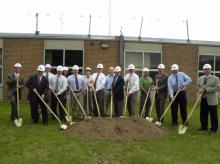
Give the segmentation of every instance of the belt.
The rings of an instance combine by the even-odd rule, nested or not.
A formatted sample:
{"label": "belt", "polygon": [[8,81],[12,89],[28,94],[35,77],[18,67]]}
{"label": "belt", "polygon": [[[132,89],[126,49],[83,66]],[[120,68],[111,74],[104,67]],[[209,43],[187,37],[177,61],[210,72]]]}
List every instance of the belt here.
{"label": "belt", "polygon": [[82,91],[81,90],[79,91],[74,91],[74,93],[78,93]]}

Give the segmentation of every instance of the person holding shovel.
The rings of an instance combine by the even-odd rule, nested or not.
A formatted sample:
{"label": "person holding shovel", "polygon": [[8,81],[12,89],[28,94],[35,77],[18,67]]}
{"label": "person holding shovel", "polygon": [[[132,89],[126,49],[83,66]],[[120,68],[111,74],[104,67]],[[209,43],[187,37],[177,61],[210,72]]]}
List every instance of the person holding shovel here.
{"label": "person holding shovel", "polygon": [[123,77],[121,75],[121,68],[118,66],[116,66],[114,70],[115,74],[112,84],[112,93],[114,106],[115,116],[118,117],[122,116],[123,114],[123,108],[124,92],[124,85],[125,83]]}
{"label": "person holding shovel", "polygon": [[[189,76],[182,72],[179,72],[179,67],[177,64],[173,64],[171,67],[172,74],[168,77],[168,91],[170,99],[173,102],[171,106],[171,110],[172,124],[173,126],[177,126],[178,122],[178,104],[180,104],[180,111],[183,124],[184,123],[185,123],[187,116],[187,104],[186,87],[191,83],[191,79]],[[174,97],[177,93],[176,99],[174,99]]]}
{"label": "person holding shovel", "polygon": [[44,65],[39,65],[37,68],[37,74],[30,76],[26,83],[26,86],[29,90],[28,97],[29,103],[30,101],[31,115],[32,119],[34,124],[37,124],[39,122],[38,105],[39,105],[41,110],[42,116],[42,120],[44,125],[48,125],[48,113],[47,108],[39,97],[35,94],[34,90],[36,90],[45,102],[47,102],[48,98],[49,87],[49,83],[47,77],[43,75],[45,69]]}
{"label": "person holding shovel", "polygon": [[[60,101],[63,105],[65,108],[66,106],[66,98],[65,100],[67,85],[67,79],[62,75],[63,69],[63,67],[61,66],[56,67],[57,73],[51,80],[51,84],[50,89],[52,90],[51,95],[51,108],[55,115],[57,115],[57,104],[59,104],[59,109],[61,123],[65,121],[65,113],[61,105],[61,104],[58,103],[57,97],[58,97]],[[53,94],[55,93],[56,95]]]}
{"label": "person holding shovel", "polygon": [[200,108],[200,119],[201,127],[197,130],[203,131],[207,131],[208,129],[208,113],[210,113],[211,123],[211,125],[210,134],[214,134],[217,132],[218,126],[218,112],[217,114],[218,97],[217,92],[220,91],[220,83],[219,78],[213,75],[211,75],[211,70],[212,68],[210,64],[205,64],[203,67],[204,76],[203,74],[201,77],[199,77],[197,84],[197,88],[200,93],[203,93],[203,95],[201,99]]}
{"label": "person holding shovel", "polygon": [[103,72],[102,74],[103,68],[103,64],[98,64],[97,67],[97,72],[92,75],[93,76],[94,86],[94,94],[93,98],[94,110],[94,115],[97,116],[105,117],[106,115],[105,111],[104,110],[104,90],[106,79],[106,77]]}
{"label": "person holding shovel", "polygon": [[19,100],[21,97],[21,92],[24,87],[25,82],[23,77],[21,76],[20,72],[22,67],[20,63],[16,63],[14,66],[14,70],[13,73],[9,74],[6,82],[8,86],[8,97],[10,98],[11,110],[11,121],[15,121],[13,120],[18,119],[18,115],[17,102],[18,98],[17,97],[17,86],[19,89]]}
{"label": "person holding shovel", "polygon": [[136,104],[137,96],[139,88],[139,79],[138,75],[134,72],[135,66],[132,64],[131,63],[128,67],[128,69],[129,73],[125,75],[124,79],[126,86],[127,105],[128,113],[129,111],[129,116],[134,116],[135,114],[136,108]]}
{"label": "person holding shovel", "polygon": [[[143,76],[141,77],[139,82],[141,94],[140,95],[140,116],[142,112],[142,110],[145,110],[145,114],[143,115],[144,119],[145,117],[149,117],[149,109],[151,105],[151,101],[149,89],[152,89],[153,85],[153,81],[151,77],[149,75],[149,70],[148,68],[144,68],[143,71]],[[145,104],[145,109],[143,109],[145,100],[147,97],[146,106]]]}
{"label": "person holding shovel", "polygon": [[105,88],[104,99],[105,97],[104,102],[105,112],[107,115],[109,106],[111,99],[111,94],[112,84],[114,77],[114,67],[110,66],[109,69],[109,73],[106,77]]}
{"label": "person holding shovel", "polygon": [[[155,79],[156,87],[155,100],[155,104],[156,110],[158,121],[160,121],[162,115],[163,115],[164,111],[165,104],[168,93],[167,80],[168,82],[168,76],[165,72],[165,65],[163,64],[159,64],[158,67],[158,73],[160,73],[156,75]],[[161,121],[162,122],[163,122],[163,118]]]}
{"label": "person holding shovel", "polygon": [[84,97],[84,109],[86,109],[87,115],[93,116],[94,115],[93,110],[93,104],[92,99],[93,95],[92,97],[93,93],[92,90],[93,82],[93,78],[91,74],[91,70],[92,71],[90,67],[86,67],[85,70],[85,74],[84,78],[85,76],[86,86],[86,95]]}
{"label": "person holding shovel", "polygon": [[83,113],[80,111],[79,106],[76,99],[76,98],[79,99],[78,100],[81,105],[83,105],[83,94],[86,88],[86,84],[84,76],[80,75],[79,72],[79,67],[76,65],[72,66],[73,74],[68,77],[67,80],[68,87],[73,91],[76,96],[75,98],[71,93],[71,98],[72,104],[71,102],[73,113],[73,117],[81,119],[85,118],[84,117]]}

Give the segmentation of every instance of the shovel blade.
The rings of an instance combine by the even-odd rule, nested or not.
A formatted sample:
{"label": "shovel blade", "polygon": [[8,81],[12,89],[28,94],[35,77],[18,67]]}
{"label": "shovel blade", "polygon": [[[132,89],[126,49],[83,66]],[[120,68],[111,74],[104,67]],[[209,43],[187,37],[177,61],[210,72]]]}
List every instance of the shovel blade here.
{"label": "shovel blade", "polygon": [[187,130],[187,127],[181,124],[180,124],[178,128],[178,133],[181,134],[185,134]]}
{"label": "shovel blade", "polygon": [[63,130],[65,130],[69,127],[67,125],[63,124],[59,127]]}
{"label": "shovel blade", "polygon": [[16,120],[15,118],[14,123],[16,127],[21,127],[23,123],[23,119],[21,118],[17,119]]}
{"label": "shovel blade", "polygon": [[66,121],[68,122],[72,122],[72,118],[68,116],[65,116]]}
{"label": "shovel blade", "polygon": [[150,122],[154,121],[153,120],[153,118],[151,117],[146,117],[146,120]]}
{"label": "shovel blade", "polygon": [[162,125],[162,123],[158,121],[157,122],[156,120],[155,125],[160,126]]}

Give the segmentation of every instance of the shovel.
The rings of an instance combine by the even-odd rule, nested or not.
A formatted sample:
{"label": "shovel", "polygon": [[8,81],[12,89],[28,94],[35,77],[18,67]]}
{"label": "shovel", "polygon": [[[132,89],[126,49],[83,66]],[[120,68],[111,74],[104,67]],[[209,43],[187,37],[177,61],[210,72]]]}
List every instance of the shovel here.
{"label": "shovel", "polygon": [[53,111],[51,109],[48,105],[39,94],[35,88],[34,87],[33,91],[39,98],[47,108],[58,121],[60,124],[60,128],[63,130],[65,130],[69,127],[67,125],[63,124]]}
{"label": "shovel", "polygon": [[18,115],[17,119],[14,120],[14,123],[16,127],[21,127],[23,123],[23,119],[21,118],[19,118],[19,107],[20,109],[19,102],[19,89],[18,78],[16,81],[16,90],[17,94],[16,92],[17,96],[16,94],[17,102],[17,117]]}
{"label": "shovel", "polygon": [[98,117],[101,118],[101,116],[99,106],[97,100],[97,98],[94,87],[92,87],[94,96],[97,109],[98,113]]}
{"label": "shovel", "polygon": [[[128,88],[129,88],[129,80],[130,80],[130,76],[128,82],[126,90],[125,105],[124,105],[125,107],[124,107],[124,115],[123,116],[120,116],[120,118],[128,118],[126,117],[126,109],[127,109],[128,96],[127,93],[128,93]],[[131,76],[131,75],[130,75]]]}
{"label": "shovel", "polygon": [[186,123],[187,125],[187,122],[191,116],[195,109],[201,98],[203,94],[204,93],[201,93],[198,98],[193,107],[189,115],[188,116],[188,117],[184,123],[185,124],[180,124],[178,127],[178,133],[181,134],[185,134],[187,130]]}
{"label": "shovel", "polygon": [[142,107],[141,117],[143,117],[143,113],[145,112],[145,108],[147,100],[149,96],[151,89],[152,88],[149,88],[147,94],[146,98],[144,102],[143,109]]}
{"label": "shovel", "polygon": [[64,111],[66,114],[65,118],[67,122],[71,125],[72,125],[76,122],[72,122],[72,119],[68,112],[66,110],[62,103],[52,88],[51,90],[53,94],[56,98]]}
{"label": "shovel", "polygon": [[110,109],[110,118],[112,118],[113,108],[113,93],[111,88],[111,96]]}
{"label": "shovel", "polygon": [[181,87],[177,92],[175,96],[174,97],[173,101],[171,101],[169,105],[168,105],[160,119],[160,120],[155,122],[155,125],[160,126],[162,125],[162,122],[161,121],[171,106],[175,100],[177,96],[181,90]]}
{"label": "shovel", "polygon": [[74,97],[78,104],[80,108],[85,116],[85,119],[91,119],[91,116],[87,116],[86,112],[85,111],[79,101],[73,90],[70,88],[69,88]]}

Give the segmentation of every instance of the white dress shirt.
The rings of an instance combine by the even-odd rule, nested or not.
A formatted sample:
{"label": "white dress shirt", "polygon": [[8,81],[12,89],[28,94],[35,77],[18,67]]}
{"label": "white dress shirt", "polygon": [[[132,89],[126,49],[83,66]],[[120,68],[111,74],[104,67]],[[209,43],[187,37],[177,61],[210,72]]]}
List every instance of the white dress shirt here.
{"label": "white dress shirt", "polygon": [[[97,80],[96,85],[96,91],[98,91],[104,89],[105,84],[106,80],[106,76],[102,73],[100,73]],[[95,73],[92,75],[93,79],[94,83],[95,83],[96,78],[98,74],[99,73]]]}
{"label": "white dress shirt", "polygon": [[46,73],[45,71],[43,75],[47,77],[47,73],[48,75],[48,81],[50,88],[51,86],[51,82],[55,75],[50,72]]}
{"label": "white dress shirt", "polygon": [[67,87],[67,80],[63,75],[57,76],[59,75],[53,75],[55,76],[51,77],[51,86],[50,86],[54,91],[56,89],[56,85],[57,79],[58,77],[59,84],[58,82],[59,86],[58,84],[58,90],[57,95],[59,95],[66,91]]}
{"label": "white dress shirt", "polygon": [[125,83],[129,80],[128,88],[128,92],[130,93],[133,93],[139,90],[139,78],[137,74],[136,73],[132,73],[132,74],[129,73],[125,75],[124,79]]}

